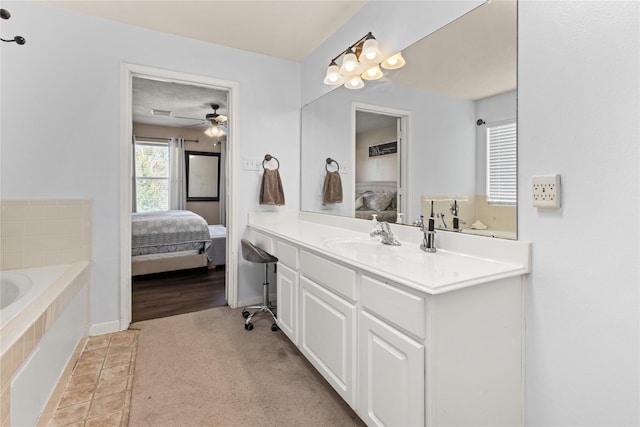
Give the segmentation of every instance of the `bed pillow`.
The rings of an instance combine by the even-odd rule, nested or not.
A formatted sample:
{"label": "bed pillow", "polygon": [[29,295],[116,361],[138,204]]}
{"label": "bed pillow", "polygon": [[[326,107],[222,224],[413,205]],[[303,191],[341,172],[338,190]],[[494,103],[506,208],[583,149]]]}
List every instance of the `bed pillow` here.
{"label": "bed pillow", "polygon": [[386,209],[394,211],[397,210],[397,193],[393,192],[393,197],[390,203]]}
{"label": "bed pillow", "polygon": [[357,196],[356,200],[355,201],[355,208],[356,210],[361,209],[364,205],[364,195],[360,194],[362,195]]}
{"label": "bed pillow", "polygon": [[365,205],[370,209],[376,211],[382,211],[387,209],[392,200],[395,196],[395,192],[375,192],[373,193],[365,193],[363,196]]}

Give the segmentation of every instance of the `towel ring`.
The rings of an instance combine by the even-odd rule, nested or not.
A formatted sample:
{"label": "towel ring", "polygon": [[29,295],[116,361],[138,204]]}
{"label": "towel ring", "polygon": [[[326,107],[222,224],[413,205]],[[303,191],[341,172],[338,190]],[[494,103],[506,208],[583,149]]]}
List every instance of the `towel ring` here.
{"label": "towel ring", "polygon": [[339,172],[340,167],[337,161],[331,158],[327,158],[326,160],[325,169],[328,173],[328,165],[332,164],[330,163],[335,163],[337,168],[336,172]]}
{"label": "towel ring", "polygon": [[280,165],[279,162],[279,160],[275,157],[269,154],[266,154],[262,163],[262,165],[263,169],[267,169],[265,167],[265,162],[270,162],[268,161],[275,160],[277,163],[277,167],[274,169],[272,170],[278,170]]}

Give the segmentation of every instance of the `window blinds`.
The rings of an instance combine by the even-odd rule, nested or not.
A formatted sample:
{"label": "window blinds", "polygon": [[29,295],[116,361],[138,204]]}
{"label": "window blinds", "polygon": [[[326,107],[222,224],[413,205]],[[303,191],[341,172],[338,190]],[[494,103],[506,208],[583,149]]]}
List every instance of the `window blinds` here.
{"label": "window blinds", "polygon": [[500,125],[487,127],[487,202],[497,204],[517,204],[517,127],[515,122]]}

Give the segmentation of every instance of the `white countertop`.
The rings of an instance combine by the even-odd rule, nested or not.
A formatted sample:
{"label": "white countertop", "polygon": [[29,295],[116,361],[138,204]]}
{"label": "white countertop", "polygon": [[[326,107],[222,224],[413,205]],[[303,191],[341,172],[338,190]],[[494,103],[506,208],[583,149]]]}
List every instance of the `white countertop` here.
{"label": "white countertop", "polygon": [[[426,253],[419,248],[421,233],[413,227],[393,228],[403,246],[395,247],[375,242],[363,228],[371,226],[362,220],[326,218],[326,215],[261,213],[249,215],[249,227],[257,231],[324,255],[343,263],[366,271],[428,294],[439,294],[504,278],[522,275],[529,273],[530,243],[514,241],[492,242],[498,239],[474,236],[454,236],[462,233],[444,233],[439,242],[443,246],[434,253]],[[520,260],[513,256],[514,248],[520,255]],[[468,252],[464,250],[465,244],[470,248]],[[408,236],[411,240],[402,240]]]}

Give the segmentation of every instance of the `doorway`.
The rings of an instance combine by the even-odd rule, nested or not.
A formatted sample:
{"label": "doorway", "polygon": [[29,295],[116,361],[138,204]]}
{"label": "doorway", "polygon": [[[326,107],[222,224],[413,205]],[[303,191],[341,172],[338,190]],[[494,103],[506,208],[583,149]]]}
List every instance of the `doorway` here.
{"label": "doorway", "polygon": [[409,155],[410,123],[411,112],[372,105],[354,103],[352,112],[353,122],[353,140],[355,159],[353,179],[356,198],[354,217],[370,220],[375,214],[380,221],[404,224],[412,218],[405,195],[409,194],[409,178],[406,167]]}
{"label": "doorway", "polygon": [[238,86],[237,82],[223,80],[131,64],[123,64],[121,71],[121,123],[120,178],[121,182],[120,237],[120,281],[121,287],[120,330],[127,329],[131,321],[131,294],[132,290],[131,269],[131,216],[133,199],[132,194],[132,176],[133,152],[132,148],[133,122],[133,79],[137,78],[174,83],[181,85],[226,91],[228,95],[228,112],[229,120],[227,124],[226,157],[224,161],[224,177],[223,192],[226,208],[222,215],[226,216],[227,236],[226,241],[225,296],[228,304],[235,309],[237,305],[237,282],[238,250],[238,233],[234,219],[236,211],[238,190],[234,188],[238,180],[236,176],[238,172],[234,166],[237,162],[239,150],[237,132],[238,100]]}

